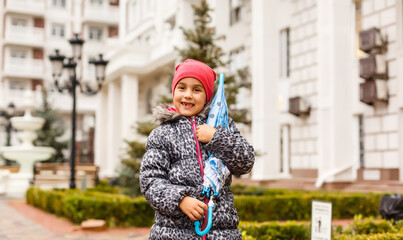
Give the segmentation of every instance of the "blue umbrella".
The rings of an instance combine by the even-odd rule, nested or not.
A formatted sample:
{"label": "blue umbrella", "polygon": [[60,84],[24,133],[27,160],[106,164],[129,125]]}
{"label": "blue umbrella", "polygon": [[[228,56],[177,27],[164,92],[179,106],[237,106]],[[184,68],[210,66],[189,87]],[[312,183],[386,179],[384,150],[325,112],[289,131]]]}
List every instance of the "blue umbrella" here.
{"label": "blue umbrella", "polygon": [[[195,230],[198,235],[202,236],[208,233],[212,225],[212,216],[213,212],[214,204],[213,198],[219,195],[221,189],[225,183],[225,181],[230,174],[228,168],[223,164],[221,160],[215,157],[209,153],[209,158],[207,159],[204,171],[203,194],[210,198],[208,205],[208,220],[206,228],[202,231],[199,229],[200,224],[199,220],[194,222]],[[208,118],[206,123],[213,127],[223,126],[229,130],[228,121],[228,109],[225,97],[224,82],[224,74],[220,74],[219,84],[214,98],[211,105]]]}

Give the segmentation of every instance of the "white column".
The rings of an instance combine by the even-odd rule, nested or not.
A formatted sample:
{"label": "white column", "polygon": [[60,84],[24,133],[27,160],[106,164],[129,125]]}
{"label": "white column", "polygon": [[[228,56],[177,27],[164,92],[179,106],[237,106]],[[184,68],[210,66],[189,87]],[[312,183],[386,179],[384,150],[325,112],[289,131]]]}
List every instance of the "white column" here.
{"label": "white column", "polygon": [[97,95],[98,99],[98,105],[96,110],[95,129],[95,157],[94,155],[95,160],[95,164],[101,169],[99,174],[101,178],[104,177],[107,168],[106,164],[107,150],[107,126],[107,100],[108,88],[106,84],[102,89]]}
{"label": "white column", "polygon": [[399,142],[398,147],[399,145],[399,181],[403,183],[403,68],[399,66],[401,66],[403,66],[403,11],[403,1],[397,1],[397,29],[398,29],[397,33],[398,39],[397,38],[398,46],[398,51],[396,63],[396,66],[398,66],[397,75],[398,89],[397,96],[399,107],[399,133],[398,131],[399,136],[398,140]]}
{"label": "white column", "polygon": [[[330,172],[348,168],[348,166],[355,167],[359,159],[354,159],[354,141],[358,141],[358,139],[352,139],[353,131],[359,131],[354,129],[353,102],[358,100],[353,97],[354,96],[350,86],[354,84],[353,77],[356,72],[352,72],[350,65],[353,54],[354,35],[351,30],[353,23],[350,14],[352,5],[350,0],[321,0],[317,1],[318,17],[318,23],[317,27],[318,35],[318,60],[318,126],[319,130],[318,151],[319,156],[318,167],[319,177],[327,174]],[[337,174],[326,179],[328,181],[337,180],[352,180],[353,176],[351,168],[341,174]]]}
{"label": "white column", "polygon": [[108,89],[107,110],[108,108],[107,117],[107,145],[106,144],[107,151],[106,168],[104,172],[107,177],[112,177],[116,175],[116,171],[118,166],[120,162],[120,156],[119,151],[122,144],[123,139],[121,137],[121,96],[120,79],[109,83],[108,85]]}
{"label": "white column", "polygon": [[126,35],[127,24],[128,14],[127,16],[128,7],[127,0],[120,0],[119,7],[119,39],[122,41]]}
{"label": "white column", "polygon": [[[67,1],[65,2],[70,2],[72,11],[70,11],[75,13],[74,15],[72,28],[73,33],[83,33],[82,24],[82,17],[81,13],[82,9],[82,2],[80,1]],[[85,4],[85,7],[88,7],[88,4]],[[67,36],[70,38],[73,36]],[[84,36],[81,36],[81,38],[84,38]]]}
{"label": "white column", "polygon": [[270,179],[278,177],[280,173],[279,148],[279,131],[277,100],[277,87],[276,78],[277,70],[276,65],[278,38],[276,31],[276,1],[252,0],[252,82],[252,127],[253,145],[259,156],[256,157],[255,163],[252,174],[252,179],[257,180]]}
{"label": "white column", "polygon": [[135,137],[135,133],[132,128],[138,119],[138,104],[139,86],[138,77],[131,75],[122,75],[122,92],[121,97],[122,107],[122,111],[121,116],[122,114],[121,124],[122,138],[131,140]]}

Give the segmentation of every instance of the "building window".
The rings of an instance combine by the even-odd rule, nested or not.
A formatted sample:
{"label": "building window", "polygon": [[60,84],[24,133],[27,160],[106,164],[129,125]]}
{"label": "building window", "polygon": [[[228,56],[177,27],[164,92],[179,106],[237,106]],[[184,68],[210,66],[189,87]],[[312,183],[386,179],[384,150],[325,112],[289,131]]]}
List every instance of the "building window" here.
{"label": "building window", "polygon": [[64,8],[66,7],[66,0],[52,0],[52,3],[53,7],[57,7]]}
{"label": "building window", "polygon": [[16,18],[12,18],[11,23],[14,26],[19,26],[23,27],[27,26],[27,20],[25,19]]}
{"label": "building window", "polygon": [[118,37],[119,33],[119,31],[118,26],[109,26],[108,29],[108,37],[111,38]]}
{"label": "building window", "polygon": [[54,23],[52,25],[51,35],[54,37],[58,37],[63,38],[65,37],[65,26],[64,24]]}
{"label": "building window", "polygon": [[95,40],[100,41],[102,40],[103,30],[102,28],[98,27],[90,27],[89,29],[89,33],[88,38],[91,40]]}
{"label": "building window", "polygon": [[28,85],[29,84],[25,81],[13,80],[9,82],[9,88],[12,90],[24,90],[29,88]]}
{"label": "building window", "polygon": [[233,25],[238,22],[242,20],[244,16],[244,12],[243,1],[241,0],[230,0],[230,25]]}
{"label": "building window", "polygon": [[90,0],[90,4],[91,6],[100,7],[103,5],[103,0]]}
{"label": "building window", "polygon": [[290,74],[290,54],[289,47],[290,49],[290,44],[289,40],[290,40],[289,36],[290,32],[289,28],[287,28],[280,31],[279,47],[280,53],[280,69],[279,69],[281,78],[288,78]]}
{"label": "building window", "polygon": [[230,71],[232,74],[236,74],[237,71],[242,69],[246,67],[245,54],[244,47],[240,47],[230,52]]}
{"label": "building window", "polygon": [[364,159],[365,152],[364,143],[364,120],[363,115],[359,115],[358,117],[359,125],[359,158],[360,168],[364,168],[365,164]]}
{"label": "building window", "polygon": [[10,54],[11,58],[18,59],[25,59],[27,56],[27,51],[14,49],[12,50],[11,50]]}
{"label": "building window", "polygon": [[109,5],[114,6],[119,6],[119,0],[109,0]]}

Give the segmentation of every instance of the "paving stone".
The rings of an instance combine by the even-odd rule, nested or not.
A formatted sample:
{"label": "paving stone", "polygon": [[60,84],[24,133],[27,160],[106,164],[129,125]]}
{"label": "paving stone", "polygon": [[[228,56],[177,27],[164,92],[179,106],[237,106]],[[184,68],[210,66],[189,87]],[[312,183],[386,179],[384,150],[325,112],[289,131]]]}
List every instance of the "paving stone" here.
{"label": "paving stone", "polygon": [[10,199],[5,198],[4,196],[0,196],[0,239],[3,240],[145,240],[149,237],[138,234],[129,233],[125,234],[112,234],[106,233],[86,234],[65,234],[53,233],[34,221],[23,215],[7,204]]}

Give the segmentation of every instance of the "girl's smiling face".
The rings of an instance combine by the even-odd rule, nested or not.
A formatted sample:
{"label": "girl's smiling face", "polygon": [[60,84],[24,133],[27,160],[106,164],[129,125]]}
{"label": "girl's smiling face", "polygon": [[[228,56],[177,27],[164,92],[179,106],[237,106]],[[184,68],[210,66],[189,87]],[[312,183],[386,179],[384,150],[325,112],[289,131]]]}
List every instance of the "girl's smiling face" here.
{"label": "girl's smiling face", "polygon": [[192,116],[198,114],[203,108],[206,102],[206,92],[203,85],[200,81],[196,79],[191,77],[187,77],[180,80],[175,87],[173,101],[175,107],[181,115],[186,116]]}

